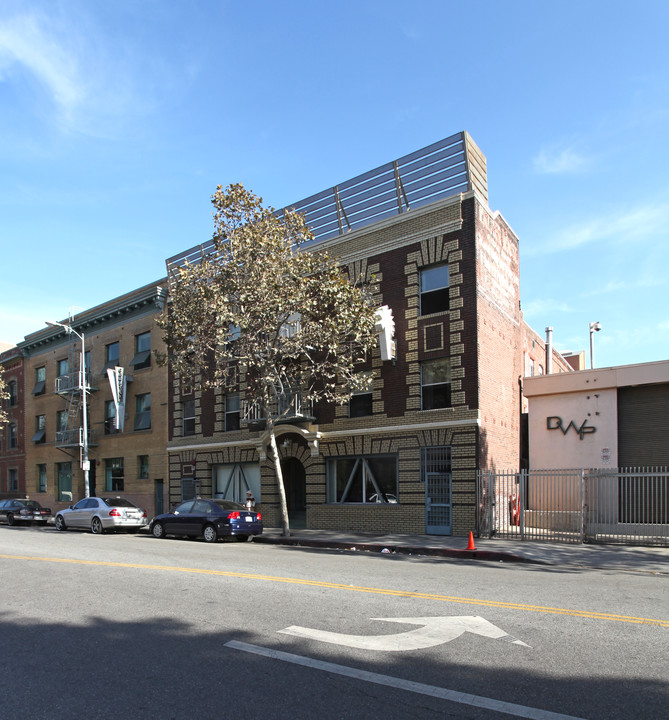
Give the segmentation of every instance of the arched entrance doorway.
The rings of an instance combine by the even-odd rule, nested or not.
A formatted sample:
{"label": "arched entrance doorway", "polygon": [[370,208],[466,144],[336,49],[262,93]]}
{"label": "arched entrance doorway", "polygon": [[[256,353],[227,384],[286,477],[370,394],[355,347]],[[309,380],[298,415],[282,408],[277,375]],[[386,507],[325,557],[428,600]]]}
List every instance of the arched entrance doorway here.
{"label": "arched entrance doorway", "polygon": [[301,462],[293,457],[281,459],[281,464],[290,526],[295,529],[306,528],[306,476],[304,468]]}

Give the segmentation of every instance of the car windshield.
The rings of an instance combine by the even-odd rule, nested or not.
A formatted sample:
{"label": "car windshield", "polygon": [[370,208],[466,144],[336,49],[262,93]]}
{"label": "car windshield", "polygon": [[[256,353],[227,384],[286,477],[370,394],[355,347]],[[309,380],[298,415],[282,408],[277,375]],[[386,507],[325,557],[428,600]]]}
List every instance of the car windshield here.
{"label": "car windshield", "polygon": [[236,502],[227,500],[217,499],[212,500],[220,509],[225,510],[245,510],[244,506]]}
{"label": "car windshield", "polygon": [[111,507],[137,507],[133,503],[128,500],[124,498],[103,498],[103,502],[107,505]]}

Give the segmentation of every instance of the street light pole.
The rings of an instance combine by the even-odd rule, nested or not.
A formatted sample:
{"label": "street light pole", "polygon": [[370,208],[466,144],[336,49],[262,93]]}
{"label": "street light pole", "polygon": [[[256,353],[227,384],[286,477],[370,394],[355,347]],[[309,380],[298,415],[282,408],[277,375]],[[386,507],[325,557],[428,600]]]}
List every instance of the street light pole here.
{"label": "street light pole", "polygon": [[81,335],[68,324],[45,321],[48,326],[63,328],[67,334],[74,334],[80,339],[81,343],[80,358],[79,381],[79,387],[82,397],[82,423],[81,444],[80,465],[82,469],[84,477],[84,497],[90,497],[90,483],[89,479],[90,465],[88,450],[87,383],[85,361],[85,335],[82,331]]}

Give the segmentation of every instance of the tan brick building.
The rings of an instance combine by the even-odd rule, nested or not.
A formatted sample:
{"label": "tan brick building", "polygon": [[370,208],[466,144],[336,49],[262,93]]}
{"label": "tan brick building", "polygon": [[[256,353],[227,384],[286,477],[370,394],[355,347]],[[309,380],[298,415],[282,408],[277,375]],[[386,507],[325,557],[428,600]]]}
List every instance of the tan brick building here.
{"label": "tan brick building", "polygon": [[[520,308],[518,239],[502,216],[488,207],[486,159],[466,132],[459,134],[297,203],[315,234],[314,247],[325,248],[355,275],[372,279],[378,289],[375,303],[391,308],[395,325],[395,358],[384,361],[377,350],[368,369],[373,372],[372,393],[354,397],[347,406],[320,406],[310,413],[297,413],[277,429],[291,522],[294,527],[465,535],[476,528],[476,468],[518,466],[520,459],[524,325]],[[278,493],[262,430],[245,411],[244,396],[195,391],[171,377],[169,443],[171,504],[196,493],[240,500],[248,487],[254,492],[267,525],[279,526]],[[168,260],[168,271],[181,264],[193,251],[189,250]]]}
{"label": "tan brick building", "polygon": [[[89,476],[90,495],[105,494],[123,495],[144,508],[150,516],[164,507],[164,485],[167,475],[166,449],[167,435],[167,369],[157,365],[152,351],[163,350],[161,334],[154,322],[164,303],[166,283],[163,279],[76,315],[63,322],[72,326],[75,332],[68,334],[62,326],[49,327],[29,335],[19,345],[25,358],[26,494],[55,511],[84,497],[84,457],[80,335],[84,338],[87,396]],[[117,410],[107,368],[123,368],[127,390],[124,405]]]}

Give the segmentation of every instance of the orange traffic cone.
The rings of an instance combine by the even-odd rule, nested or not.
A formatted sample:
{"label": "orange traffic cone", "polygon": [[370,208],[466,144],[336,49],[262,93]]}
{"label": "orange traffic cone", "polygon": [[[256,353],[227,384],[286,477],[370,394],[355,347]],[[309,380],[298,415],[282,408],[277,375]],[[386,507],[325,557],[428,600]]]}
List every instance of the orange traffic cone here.
{"label": "orange traffic cone", "polygon": [[467,548],[467,550],[476,550],[475,544],[474,541],[473,532],[470,531],[469,536],[469,540]]}

